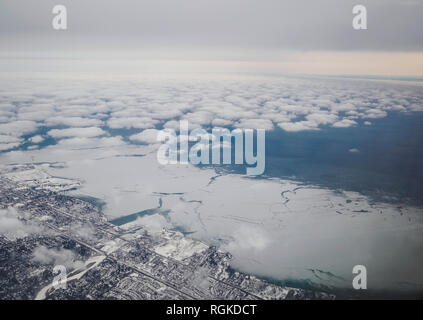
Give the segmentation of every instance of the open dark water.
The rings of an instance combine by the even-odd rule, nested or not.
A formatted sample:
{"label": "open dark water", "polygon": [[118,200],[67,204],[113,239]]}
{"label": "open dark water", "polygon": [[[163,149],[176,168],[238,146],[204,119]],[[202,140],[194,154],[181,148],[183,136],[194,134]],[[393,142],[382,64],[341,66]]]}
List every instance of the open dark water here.
{"label": "open dark water", "polygon": [[[406,113],[393,112],[383,119],[371,119],[372,125],[368,126],[361,124],[355,127],[345,128],[324,127],[317,131],[287,132],[278,128],[271,131],[266,131],[266,168],[264,174],[255,178],[279,178],[290,179],[327,188],[338,190],[356,191],[368,196],[375,201],[423,206],[423,112]],[[237,165],[222,166],[223,172],[228,172],[245,174],[245,167]],[[202,167],[211,168],[217,168],[209,165]],[[232,154],[234,150],[234,143],[232,143]],[[354,148],[357,152],[350,152]]]}
{"label": "open dark water", "polygon": [[[291,133],[280,130],[266,132],[266,168],[265,175],[273,177],[290,177],[326,187],[360,192],[376,199],[392,202],[405,202],[418,205],[423,205],[423,113],[415,113],[393,113],[382,119],[374,119],[371,126],[363,126],[347,128],[324,128],[319,131],[307,131]],[[358,149],[358,152],[350,152],[349,149]]]}

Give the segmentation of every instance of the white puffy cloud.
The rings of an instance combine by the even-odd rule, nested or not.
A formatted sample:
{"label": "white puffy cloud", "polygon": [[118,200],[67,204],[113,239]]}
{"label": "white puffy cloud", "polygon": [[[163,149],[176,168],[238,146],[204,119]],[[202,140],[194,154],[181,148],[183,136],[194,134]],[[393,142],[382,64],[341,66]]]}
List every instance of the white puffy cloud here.
{"label": "white puffy cloud", "polygon": [[143,143],[150,144],[154,144],[158,143],[157,138],[157,137],[159,130],[153,129],[146,129],[139,133],[134,135],[131,135],[129,139],[133,141],[141,142]]}
{"label": "white puffy cloud", "polygon": [[14,136],[6,135],[0,135],[0,143],[17,143],[22,141],[22,139]]}
{"label": "white puffy cloud", "polygon": [[29,139],[30,142],[35,143],[39,143],[45,140],[44,139],[41,135],[37,135],[32,137]]}
{"label": "white puffy cloud", "polygon": [[172,226],[162,215],[156,214],[152,214],[154,215],[149,215],[141,217],[140,217],[132,224],[137,224],[141,225],[145,228],[151,233],[157,233],[161,232],[164,228],[171,228]]}
{"label": "white puffy cloud", "polygon": [[18,212],[14,207],[8,207],[10,208],[0,210],[0,234],[5,236],[11,239],[14,239],[24,237],[30,234],[39,232],[40,228],[37,226],[28,224],[23,220],[21,218],[22,214]]}
{"label": "white puffy cloud", "polygon": [[75,254],[71,250],[65,249],[59,248],[61,249],[48,248],[44,246],[39,246],[34,249],[32,261],[38,262],[42,264],[63,265],[67,268],[72,269],[80,268],[84,266],[84,262],[76,260]]}
{"label": "white puffy cloud", "polygon": [[124,128],[128,129],[132,128],[145,129],[150,128],[154,128],[155,124],[157,123],[157,121],[147,117],[129,117],[125,118],[112,118],[107,121],[107,125],[111,128],[115,129]]}
{"label": "white puffy cloud", "polygon": [[383,118],[387,116],[387,112],[383,110],[377,109],[377,108],[375,109],[370,109],[366,110],[364,118]]}
{"label": "white puffy cloud", "polygon": [[18,121],[13,121],[6,123],[4,123],[0,124],[0,134],[10,135],[19,137],[30,133],[36,131],[37,127],[38,129],[38,125],[36,122],[27,120],[16,120]]}
{"label": "white puffy cloud", "polygon": [[218,118],[211,121],[213,126],[222,127],[226,127],[234,125],[232,124],[234,123],[230,120],[222,119]]}
{"label": "white puffy cloud", "polygon": [[79,117],[71,117],[58,116],[47,119],[44,123],[49,126],[54,126],[61,125],[73,127],[89,127],[98,126],[102,125],[102,121],[98,119]]}
{"label": "white puffy cloud", "polygon": [[279,127],[284,130],[290,132],[308,131],[311,130],[319,130],[314,122],[308,121],[300,121],[298,122],[283,122],[278,124]]}
{"label": "white puffy cloud", "polygon": [[175,120],[169,120],[171,121],[167,121],[164,125],[164,128],[168,129],[179,130],[180,126],[180,122]]}
{"label": "white puffy cloud", "polygon": [[330,114],[327,112],[325,113],[313,113],[306,116],[306,119],[315,123],[318,125],[322,125],[321,124],[325,125],[334,123],[338,118],[335,114]]}
{"label": "white puffy cloud", "polygon": [[210,124],[213,119],[213,114],[210,112],[199,110],[201,111],[187,113],[182,119],[187,120],[194,125],[206,125]]}
{"label": "white puffy cloud", "polygon": [[357,122],[353,120],[347,119],[343,119],[343,120],[336,122],[332,125],[333,127],[338,128],[345,128],[358,125],[357,124]]}
{"label": "white puffy cloud", "polygon": [[19,143],[0,143],[0,151],[2,151],[12,149],[19,146],[21,144]]}
{"label": "white puffy cloud", "polygon": [[273,127],[273,122],[267,119],[244,119],[246,120],[241,120],[240,122],[235,124],[235,127],[245,129],[259,129],[272,130],[274,126]]}
{"label": "white puffy cloud", "polygon": [[100,128],[96,127],[88,127],[86,128],[75,128],[59,129],[55,129],[48,131],[49,135],[55,138],[74,137],[84,138],[95,137],[100,136],[105,134],[105,131]]}
{"label": "white puffy cloud", "polygon": [[59,146],[75,148],[90,148],[107,147],[111,147],[118,146],[126,144],[125,143],[120,136],[115,136],[113,137],[104,137],[100,138],[94,137],[93,138],[89,137],[80,137],[68,138],[60,140],[58,144]]}
{"label": "white puffy cloud", "polygon": [[227,249],[231,252],[248,251],[260,251],[266,248],[271,241],[268,236],[263,230],[259,228],[255,228],[247,225],[244,225],[234,230],[232,237],[232,241],[227,245]]}
{"label": "white puffy cloud", "polygon": [[0,210],[0,234],[15,233],[15,232],[23,229],[24,227],[23,223],[19,220],[15,210],[11,209],[7,209],[9,210]]}

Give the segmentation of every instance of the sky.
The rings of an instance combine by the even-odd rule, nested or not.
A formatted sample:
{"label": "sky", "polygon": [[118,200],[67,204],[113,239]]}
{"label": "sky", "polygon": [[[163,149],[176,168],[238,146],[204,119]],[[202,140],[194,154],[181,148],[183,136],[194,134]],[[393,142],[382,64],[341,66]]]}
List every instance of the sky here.
{"label": "sky", "polygon": [[[156,61],[167,61],[171,70],[185,68],[201,71],[219,70],[226,71],[255,71],[315,74],[340,74],[423,75],[423,0],[417,0],[320,0],[316,1],[296,0],[162,0],[120,1],[114,0],[68,1],[42,0],[38,1],[2,0],[0,4],[0,57],[4,59],[41,58],[106,59]],[[357,31],[352,28],[352,7],[357,4],[365,4],[368,14],[368,30]],[[51,25],[53,16],[52,9],[57,4],[66,5],[68,15],[68,29],[64,31],[54,30]]]}

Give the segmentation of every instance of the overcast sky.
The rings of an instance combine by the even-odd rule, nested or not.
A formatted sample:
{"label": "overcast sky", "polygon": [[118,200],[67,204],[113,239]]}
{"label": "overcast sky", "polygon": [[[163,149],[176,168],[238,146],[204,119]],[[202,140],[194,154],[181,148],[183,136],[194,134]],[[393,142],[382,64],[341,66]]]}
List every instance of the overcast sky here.
{"label": "overcast sky", "polygon": [[[0,52],[22,53],[52,51],[123,51],[130,52],[141,51],[150,58],[229,60],[277,60],[281,52],[339,52],[344,54],[353,52],[382,52],[381,55],[423,51],[423,0],[233,0],[70,0],[41,0],[35,1],[13,0],[0,0]],[[368,30],[358,31],[352,29],[352,9],[355,4],[364,4],[368,11]],[[51,25],[53,16],[52,9],[57,4],[64,4],[68,11],[68,31],[54,31]]]}

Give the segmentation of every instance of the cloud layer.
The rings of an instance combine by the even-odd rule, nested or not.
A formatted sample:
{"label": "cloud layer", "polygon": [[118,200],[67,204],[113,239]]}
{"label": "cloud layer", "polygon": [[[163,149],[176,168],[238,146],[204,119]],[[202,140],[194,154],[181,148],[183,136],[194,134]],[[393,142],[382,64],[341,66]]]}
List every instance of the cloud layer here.
{"label": "cloud layer", "polygon": [[[98,143],[101,147],[136,141],[149,144],[155,143],[154,133],[161,128],[179,128],[179,120],[188,120],[191,129],[200,127],[207,128],[213,127],[246,128],[273,130],[279,128],[288,132],[315,131],[328,127],[341,128],[367,126],[393,112],[408,112],[423,111],[423,90],[421,86],[366,81],[325,79],[244,77],[243,79],[195,80],[180,79],[176,80],[103,81],[81,85],[78,81],[64,80],[53,83],[46,81],[34,81],[29,88],[24,82],[2,80],[0,91],[0,150],[9,150],[27,142],[36,146],[49,137],[64,145],[78,145],[85,146]],[[119,137],[129,130],[131,134],[126,142]],[[28,142],[23,137],[32,136]]]}

